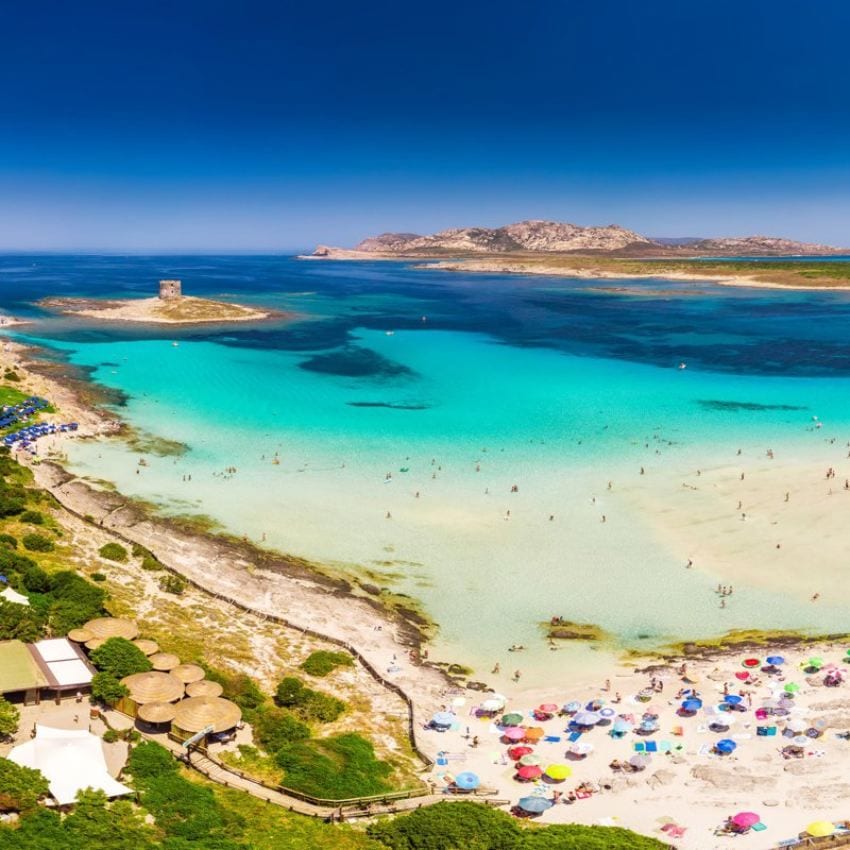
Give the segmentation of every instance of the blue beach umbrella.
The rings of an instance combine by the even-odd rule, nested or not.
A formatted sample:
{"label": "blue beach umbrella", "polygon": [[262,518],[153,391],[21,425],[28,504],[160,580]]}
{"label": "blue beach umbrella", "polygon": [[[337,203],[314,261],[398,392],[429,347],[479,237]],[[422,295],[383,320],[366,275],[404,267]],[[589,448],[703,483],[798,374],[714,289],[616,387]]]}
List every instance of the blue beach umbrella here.
{"label": "blue beach umbrella", "polygon": [[743,698],[741,696],[733,694],[729,694],[724,697],[724,701],[728,704],[733,706],[741,704],[743,702]]}
{"label": "blue beach umbrella", "polygon": [[681,707],[682,710],[689,713],[694,713],[699,710],[702,706],[702,701],[698,699],[692,698],[691,699],[687,699],[682,702]]}
{"label": "blue beach umbrella", "polygon": [[518,806],[527,812],[537,814],[544,812],[553,806],[553,802],[543,797],[530,796],[519,799]]}
{"label": "blue beach umbrella", "polygon": [[779,666],[784,664],[785,660],[783,656],[776,655],[772,656],[768,656],[765,661],[771,666]]}
{"label": "blue beach umbrella", "polygon": [[475,790],[480,786],[481,782],[480,778],[473,772],[466,771],[458,774],[455,779],[455,785],[462,790]]}
{"label": "blue beach umbrella", "polygon": [[449,712],[438,712],[433,715],[431,722],[433,726],[447,727],[451,726],[456,719],[454,715]]}
{"label": "blue beach umbrella", "polygon": [[721,739],[716,743],[715,748],[720,754],[731,754],[737,747],[736,742],[730,739]]}
{"label": "blue beach umbrella", "polygon": [[615,733],[626,733],[630,731],[634,728],[634,724],[623,718],[619,718],[614,721],[612,728]]}

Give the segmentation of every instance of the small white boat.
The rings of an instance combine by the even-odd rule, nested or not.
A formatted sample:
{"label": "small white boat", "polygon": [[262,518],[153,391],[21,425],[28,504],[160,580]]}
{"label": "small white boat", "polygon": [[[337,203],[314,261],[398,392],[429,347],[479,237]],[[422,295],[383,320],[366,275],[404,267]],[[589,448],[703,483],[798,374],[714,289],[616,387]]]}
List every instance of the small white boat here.
{"label": "small white boat", "polygon": [[385,335],[390,336],[394,336],[395,332],[391,330],[389,330],[385,332]]}
{"label": "small white boat", "polygon": [[179,346],[179,342],[175,341],[173,341],[172,344],[173,347],[177,347]]}
{"label": "small white boat", "polygon": [[683,361],[679,363],[678,369],[680,370],[684,370],[687,368],[687,364]]}

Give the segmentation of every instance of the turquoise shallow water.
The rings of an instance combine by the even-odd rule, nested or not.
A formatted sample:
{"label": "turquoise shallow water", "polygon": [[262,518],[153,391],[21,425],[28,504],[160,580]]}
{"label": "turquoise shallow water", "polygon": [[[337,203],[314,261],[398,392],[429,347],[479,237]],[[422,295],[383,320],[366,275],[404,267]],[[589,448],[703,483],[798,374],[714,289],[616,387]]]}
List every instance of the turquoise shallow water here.
{"label": "turquoise shallow water", "polygon": [[[674,288],[661,300],[573,291],[563,282],[457,278],[451,291],[421,290],[431,273],[406,272],[395,266],[349,271],[343,266],[286,270],[286,281],[239,293],[240,300],[300,308],[303,320],[278,326],[158,332],[48,318],[28,329],[26,336],[91,372],[93,379],[128,394],[120,414],[148,434],[186,443],[187,453],[177,458],[148,456],[148,467],[121,442],[71,442],[70,463],[81,474],[112,481],[124,492],[162,503],[168,512],[208,514],[237,535],[351,570],[378,574],[383,583],[418,597],[441,626],[439,651],[486,665],[496,648],[517,642],[536,647],[552,668],[535,625],[554,614],[599,624],[629,644],[643,645],[677,637],[708,635],[738,627],[845,629],[847,609],[842,604],[806,606],[779,586],[738,587],[733,606],[718,612],[711,570],[683,570],[683,556],[663,535],[663,518],[643,515],[623,493],[652,480],[635,478],[640,465],[655,474],[733,463],[737,448],[752,457],[771,445],[803,460],[829,437],[845,441],[850,433],[850,401],[840,331],[819,329],[823,314],[831,311],[850,327],[847,300],[788,297],[756,304],[733,291],[681,298]],[[804,351],[793,370],[781,365],[794,351]],[[328,288],[327,277],[347,284]]]}

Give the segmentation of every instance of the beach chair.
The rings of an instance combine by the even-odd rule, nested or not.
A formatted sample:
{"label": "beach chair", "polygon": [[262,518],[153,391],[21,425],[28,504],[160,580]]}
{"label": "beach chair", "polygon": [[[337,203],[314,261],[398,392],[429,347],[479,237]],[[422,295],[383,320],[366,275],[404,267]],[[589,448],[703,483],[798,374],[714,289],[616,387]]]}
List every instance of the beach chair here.
{"label": "beach chair", "polygon": [[647,741],[645,744],[645,751],[648,753],[654,753],[658,751],[658,746],[657,742],[653,741]]}
{"label": "beach chair", "polygon": [[561,736],[548,735],[550,736],[545,736],[543,740],[546,742],[555,743],[561,742]]}
{"label": "beach chair", "polygon": [[568,742],[574,743],[578,741],[581,737],[583,733],[575,731],[571,733],[568,738]]}
{"label": "beach chair", "polygon": [[674,726],[671,731],[674,736],[684,736],[684,730],[682,726]]}

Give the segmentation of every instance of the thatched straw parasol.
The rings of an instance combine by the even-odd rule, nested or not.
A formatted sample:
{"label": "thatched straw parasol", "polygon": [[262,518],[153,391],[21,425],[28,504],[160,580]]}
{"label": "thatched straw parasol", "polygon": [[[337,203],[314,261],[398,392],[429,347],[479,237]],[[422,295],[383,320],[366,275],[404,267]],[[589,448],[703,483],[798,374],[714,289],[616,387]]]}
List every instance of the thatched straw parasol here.
{"label": "thatched straw parasol", "polygon": [[175,713],[175,707],[172,703],[157,702],[144,704],[140,706],[137,716],[143,721],[154,724],[169,723],[174,719]]}
{"label": "thatched straw parasol", "polygon": [[169,672],[186,684],[201,681],[205,676],[205,671],[199,665],[188,664],[181,664],[174,668]]}
{"label": "thatched straw parasol", "polygon": [[128,688],[130,699],[138,705],[161,702],[169,703],[179,699],[183,696],[184,690],[183,682],[166,672],[151,671],[132,675],[120,680]]}
{"label": "thatched straw parasol", "polygon": [[241,721],[241,710],[238,705],[228,700],[218,697],[204,697],[187,698],[177,704],[174,721],[174,725],[184,731],[194,733],[199,732],[211,725],[213,732],[222,732],[233,728]]}
{"label": "thatched straw parasol", "polygon": [[147,656],[153,655],[159,651],[159,645],[155,641],[147,639],[138,639],[133,641],[134,645]]}
{"label": "thatched straw parasol", "polygon": [[132,640],[138,637],[139,629],[137,625],[134,621],[118,618],[106,617],[108,618],[98,618],[85,623],[84,628],[90,632],[94,637],[106,639],[113,637],[121,637],[128,640]]}
{"label": "thatched straw parasol", "polygon": [[208,680],[203,680],[191,683],[186,686],[186,694],[190,697],[199,697],[203,696],[210,697],[217,697],[222,695],[223,691],[223,687],[219,683]]}
{"label": "thatched straw parasol", "polygon": [[105,643],[106,639],[102,638],[93,638],[86,641],[85,645],[88,650],[93,650],[98,648]]}
{"label": "thatched straw parasol", "polygon": [[95,638],[95,634],[84,628],[77,628],[69,631],[68,638],[72,641],[78,643],[85,643]]}
{"label": "thatched straw parasol", "polygon": [[152,655],[149,659],[155,670],[164,671],[170,671],[180,665],[180,660],[178,656],[168,653],[159,652]]}

